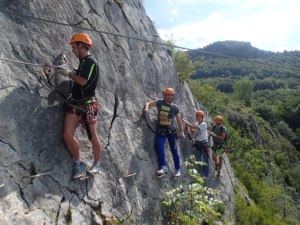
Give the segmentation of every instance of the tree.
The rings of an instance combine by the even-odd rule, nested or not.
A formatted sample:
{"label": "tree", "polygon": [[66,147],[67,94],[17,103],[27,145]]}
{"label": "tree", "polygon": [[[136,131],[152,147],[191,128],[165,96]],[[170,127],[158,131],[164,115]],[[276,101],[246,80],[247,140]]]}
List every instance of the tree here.
{"label": "tree", "polygon": [[166,43],[170,45],[170,51],[174,57],[175,64],[180,81],[188,80],[190,76],[196,72],[195,66],[202,66],[202,62],[201,62],[203,59],[200,61],[192,61],[189,54],[188,53],[183,51],[177,50],[173,47],[171,46],[174,46],[173,38],[173,34],[169,37],[167,36],[168,39]]}
{"label": "tree", "polygon": [[288,124],[283,121],[281,121],[277,123],[275,127],[279,131],[282,136],[287,138],[288,140],[292,140],[296,138],[296,135],[294,131],[293,133],[293,131],[288,125]]}
{"label": "tree", "polygon": [[245,105],[250,107],[251,105],[251,96],[253,93],[254,84],[249,80],[244,79],[236,82],[235,83],[233,87],[234,93],[234,98],[239,101],[245,101]]}
{"label": "tree", "polygon": [[263,118],[265,120],[271,123],[274,123],[275,121],[275,119],[273,115],[273,110],[271,106],[269,105],[261,104],[257,106],[253,109],[258,113],[259,113],[259,116]]}

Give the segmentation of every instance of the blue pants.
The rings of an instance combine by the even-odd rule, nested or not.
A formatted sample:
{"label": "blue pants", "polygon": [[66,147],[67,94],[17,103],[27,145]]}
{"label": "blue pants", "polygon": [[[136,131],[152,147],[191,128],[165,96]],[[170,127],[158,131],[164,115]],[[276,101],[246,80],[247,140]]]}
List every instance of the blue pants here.
{"label": "blue pants", "polygon": [[[209,175],[209,159],[208,154],[210,153],[206,151],[205,147],[203,147],[200,149],[196,147],[195,148],[196,157],[197,161],[200,161],[204,162],[208,165],[204,166],[201,166],[202,170],[203,170],[204,176],[208,177]],[[207,141],[206,146],[207,144],[207,148],[209,148],[209,144]],[[201,160],[201,156],[202,156],[202,160]]]}
{"label": "blue pants", "polygon": [[156,147],[159,163],[160,166],[166,165],[164,150],[164,144],[166,140],[167,137],[168,139],[169,145],[172,153],[175,167],[175,169],[180,169],[180,160],[177,148],[177,140],[175,135],[171,133],[170,132],[170,131],[166,129],[165,134],[165,135],[161,137],[160,134],[161,136],[163,132],[158,132],[156,135]]}

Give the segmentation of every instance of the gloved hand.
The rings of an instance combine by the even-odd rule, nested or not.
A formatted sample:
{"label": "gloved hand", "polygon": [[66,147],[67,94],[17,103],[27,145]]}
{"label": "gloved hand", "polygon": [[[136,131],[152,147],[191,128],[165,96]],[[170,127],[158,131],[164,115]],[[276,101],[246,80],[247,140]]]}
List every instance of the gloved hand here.
{"label": "gloved hand", "polygon": [[187,121],[183,119],[182,118],[182,122],[187,123]]}
{"label": "gloved hand", "polygon": [[142,111],[142,115],[145,116],[148,110],[147,109],[143,109]]}
{"label": "gloved hand", "polygon": [[181,138],[185,138],[185,136],[184,132],[179,132],[179,134]]}
{"label": "gloved hand", "polygon": [[65,77],[69,76],[70,73],[73,73],[71,71],[63,67],[57,67],[56,71],[61,75],[63,76],[67,76]]}
{"label": "gloved hand", "polygon": [[212,132],[208,132],[210,135],[216,137],[217,135],[216,134]]}
{"label": "gloved hand", "polygon": [[78,69],[79,68],[74,68],[73,70],[73,74],[77,74],[76,73]]}

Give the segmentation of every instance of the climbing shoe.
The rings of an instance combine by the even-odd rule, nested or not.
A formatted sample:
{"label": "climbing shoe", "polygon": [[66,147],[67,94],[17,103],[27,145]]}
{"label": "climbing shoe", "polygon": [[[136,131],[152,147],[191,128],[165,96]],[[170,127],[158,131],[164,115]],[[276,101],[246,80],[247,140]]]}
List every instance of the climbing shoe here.
{"label": "climbing shoe", "polygon": [[218,171],[219,165],[217,162],[215,165],[215,171]]}
{"label": "climbing shoe", "polygon": [[201,178],[203,179],[203,181],[207,180],[209,177],[208,175],[207,177],[205,176]]}
{"label": "climbing shoe", "polygon": [[181,175],[180,170],[181,169],[175,169],[175,177],[179,177]]}
{"label": "climbing shoe", "polygon": [[76,179],[82,177],[80,176],[84,176],[87,170],[87,165],[84,163],[82,162],[78,165],[75,164],[74,166],[74,170],[73,179]]}
{"label": "climbing shoe", "polygon": [[162,175],[170,173],[169,172],[168,168],[164,165],[162,166],[161,166],[160,170],[157,171],[157,175]]}
{"label": "climbing shoe", "polygon": [[97,163],[94,162],[92,166],[88,171],[89,174],[93,175],[99,173],[100,169],[100,165],[101,164]]}
{"label": "climbing shoe", "polygon": [[221,171],[219,169],[217,172],[217,176],[220,176]]}

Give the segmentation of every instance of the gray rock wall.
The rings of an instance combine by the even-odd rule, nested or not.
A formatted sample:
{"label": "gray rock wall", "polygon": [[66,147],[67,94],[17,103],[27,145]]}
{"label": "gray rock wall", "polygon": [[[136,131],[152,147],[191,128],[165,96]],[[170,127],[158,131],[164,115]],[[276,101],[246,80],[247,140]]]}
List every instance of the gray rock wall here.
{"label": "gray rock wall", "polygon": [[[183,181],[189,181],[186,175],[186,169],[183,165],[180,179],[174,181],[171,174],[162,179],[153,179],[158,168],[157,156],[154,145],[156,116],[156,109],[151,109],[145,121],[141,116],[141,109],[145,102],[161,98],[164,88],[171,87],[176,90],[175,103],[179,105],[182,117],[195,122],[194,113],[200,109],[206,111],[205,107],[194,100],[188,86],[179,82],[173,58],[166,47],[79,29],[74,27],[67,27],[0,13],[0,41],[2,48],[0,57],[40,64],[51,63],[62,51],[66,56],[70,68],[77,68],[78,61],[72,53],[69,43],[71,37],[78,32],[87,32],[94,42],[91,52],[99,62],[100,76],[96,95],[99,107],[97,133],[103,145],[101,163],[102,169],[99,175],[83,180],[71,181],[73,161],[62,139],[64,114],[62,108],[64,99],[56,90],[66,95],[70,92],[68,79],[53,74],[51,78],[52,87],[47,83],[41,67],[11,63],[0,61],[0,183],[5,184],[0,189],[0,224],[68,224],[101,224],[105,217],[112,216],[121,218],[132,213],[136,224],[153,224],[153,217],[161,216],[161,202],[166,191],[175,187]],[[162,42],[152,22],[147,16],[143,7],[139,0],[127,0],[122,8],[112,0],[83,0],[65,1],[51,0],[47,1],[37,0],[26,1],[16,0],[7,1],[0,0],[0,8],[8,11],[76,25],[82,18],[87,18],[84,25],[77,25],[89,28],[93,25],[105,31]],[[224,168],[224,178],[211,186],[222,189],[220,196],[232,214],[233,183],[227,176],[234,176],[229,166]],[[83,129],[78,127],[76,133],[83,159],[89,166],[93,163],[93,157],[91,145]],[[179,141],[179,148],[181,163],[187,160],[189,155],[193,153],[191,140],[187,138]],[[166,150],[167,165],[174,172],[173,160],[170,151]],[[23,178],[26,176],[43,173],[48,171],[53,173],[35,178]],[[148,52],[154,52],[152,61],[148,56]],[[210,122],[210,118],[206,112],[205,120]],[[131,174],[135,176],[125,177]]]}

